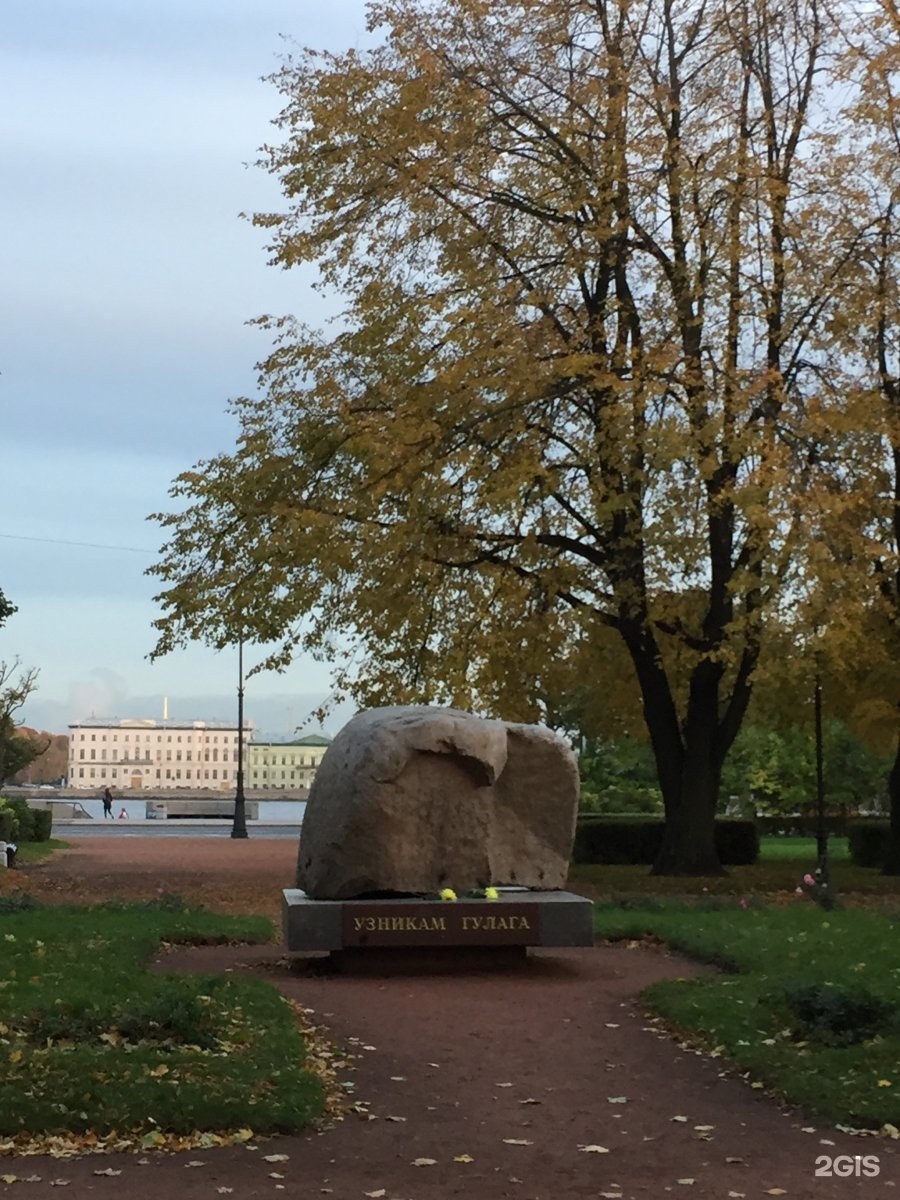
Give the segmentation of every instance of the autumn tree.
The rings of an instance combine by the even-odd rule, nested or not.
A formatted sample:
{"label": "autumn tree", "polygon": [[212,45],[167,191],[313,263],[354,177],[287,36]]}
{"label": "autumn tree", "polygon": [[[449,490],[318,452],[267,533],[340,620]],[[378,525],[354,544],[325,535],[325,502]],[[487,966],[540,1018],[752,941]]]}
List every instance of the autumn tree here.
{"label": "autumn tree", "polygon": [[851,570],[844,570],[841,607],[855,614],[857,635],[852,661],[843,663],[843,676],[853,678],[858,720],[876,732],[889,726],[895,751],[888,787],[891,813],[891,839],[885,869],[888,874],[900,874],[900,675],[896,669],[900,656],[900,10],[894,0],[878,0],[864,26],[853,25],[845,33],[848,49],[844,62],[843,81],[851,96],[844,113],[857,147],[858,161],[851,186],[856,194],[850,211],[859,248],[852,289],[829,320],[842,352],[853,368],[851,418],[846,434],[864,443],[865,453],[854,458],[863,464],[855,483],[867,499],[850,539],[855,549]]}
{"label": "autumn tree", "polygon": [[[18,659],[10,663],[0,660],[0,787],[44,751],[46,746],[29,738],[20,736],[17,732],[16,714],[36,686],[37,670],[22,669]],[[0,589],[0,627],[17,610]]]}
{"label": "autumn tree", "polygon": [[608,688],[593,651],[611,631],[621,642],[636,679],[664,802],[666,827],[657,873],[718,872],[712,824],[723,762],[746,712],[768,618],[790,580],[808,498],[825,487],[832,462],[814,451],[842,392],[828,385],[829,359],[819,323],[854,257],[837,196],[843,154],[826,99],[837,45],[834,15],[821,0],[444,0],[388,0],[369,9],[383,42],[366,53],[297,53],[274,78],[283,98],[280,143],[265,149],[265,163],[284,189],[284,210],[254,218],[270,232],[272,264],[317,263],[324,291],[343,297],[342,315],[321,331],[289,318],[260,320],[276,340],[260,371],[261,396],[235,402],[242,429],[237,447],[182,474],[172,488],[178,511],[161,518],[169,536],[154,572],[161,581],[158,654],[196,636],[222,647],[243,635],[278,644],[267,665],[283,666],[298,649],[337,660],[337,680],[363,702],[438,700],[524,719],[544,716],[543,699],[572,685]]}

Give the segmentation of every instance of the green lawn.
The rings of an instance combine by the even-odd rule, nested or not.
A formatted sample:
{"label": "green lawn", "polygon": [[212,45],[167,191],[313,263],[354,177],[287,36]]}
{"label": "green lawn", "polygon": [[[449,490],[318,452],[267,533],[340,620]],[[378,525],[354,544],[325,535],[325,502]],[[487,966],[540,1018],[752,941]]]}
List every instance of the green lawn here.
{"label": "green lawn", "polygon": [[[702,899],[708,896],[736,897],[767,896],[780,893],[786,898],[793,894],[806,872],[812,871],[816,864],[816,842],[809,838],[763,838],[761,842],[761,855],[756,865],[728,867],[726,875],[709,877],[654,877],[646,866],[577,864],[571,868],[570,886],[600,899],[645,895],[674,895]],[[849,897],[872,898],[900,902],[900,877],[885,877],[877,869],[858,867],[850,861],[847,840],[843,838],[829,839],[829,857],[832,868],[832,877],[838,893]]]}
{"label": "green lawn", "polygon": [[[771,862],[796,861],[815,863],[817,856],[817,844],[815,838],[786,837],[762,837],[760,841],[760,862]],[[833,837],[828,839],[828,851],[830,860],[836,863],[850,861],[849,843],[847,837]]]}
{"label": "green lawn", "polygon": [[55,850],[70,848],[71,843],[53,838],[42,842],[23,842],[18,844],[17,859],[18,863],[29,863],[39,861],[51,855]]}
{"label": "green lawn", "polygon": [[812,1115],[859,1127],[900,1126],[900,928],[891,918],[855,908],[826,913],[807,899],[793,906],[733,906],[715,910],[662,901],[644,908],[598,905],[595,918],[596,933],[608,939],[658,937],[697,960],[724,968],[691,980],[657,982],[643,996],[661,1016],[699,1037],[704,1044],[752,1078]]}
{"label": "green lawn", "polygon": [[248,1129],[259,1133],[300,1129],[323,1111],[323,1095],[320,1081],[305,1068],[305,1048],[288,1003],[268,983],[229,976],[167,976],[148,973],[143,966],[163,942],[265,941],[271,937],[271,926],[265,919],[225,917],[201,911],[169,911],[158,905],[92,908],[15,908],[8,900],[0,922],[0,1135],[126,1131],[155,1144],[162,1132],[184,1133]]}

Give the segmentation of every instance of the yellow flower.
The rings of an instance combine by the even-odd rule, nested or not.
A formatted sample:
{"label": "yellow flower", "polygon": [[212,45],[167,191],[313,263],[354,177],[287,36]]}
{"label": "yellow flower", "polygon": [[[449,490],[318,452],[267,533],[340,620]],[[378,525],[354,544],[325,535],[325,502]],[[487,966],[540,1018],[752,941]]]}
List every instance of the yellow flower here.
{"label": "yellow flower", "polygon": [[450,888],[445,888],[440,893],[440,898],[445,901],[457,901],[457,894]]}
{"label": "yellow flower", "polygon": [[485,899],[494,901],[499,899],[499,894],[496,888],[492,887],[487,887],[485,890]]}
{"label": "yellow flower", "polygon": [[885,1079],[878,1080],[878,1087],[892,1087],[892,1081]]}

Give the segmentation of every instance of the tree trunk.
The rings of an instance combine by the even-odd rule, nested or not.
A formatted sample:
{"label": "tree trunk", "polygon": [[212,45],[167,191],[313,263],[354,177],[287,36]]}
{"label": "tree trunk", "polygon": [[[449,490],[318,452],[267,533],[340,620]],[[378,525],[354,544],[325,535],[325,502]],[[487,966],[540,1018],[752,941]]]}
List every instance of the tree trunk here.
{"label": "tree trunk", "polygon": [[661,849],[651,873],[658,875],[708,876],[725,874],[716,851],[714,822],[722,767],[729,742],[722,734],[719,713],[720,667],[705,660],[693,670],[686,721],[680,729],[669,683],[651,635],[642,630],[640,636],[626,637],[641,687],[645,719],[653,747],[665,809],[665,827]]}
{"label": "tree trunk", "polygon": [[727,874],[721,864],[716,846],[714,821],[719,789],[721,764],[716,765],[707,753],[708,747],[686,747],[678,791],[673,800],[665,799],[666,818],[662,844],[651,873],[655,875],[712,876]]}
{"label": "tree trunk", "polygon": [[894,762],[890,774],[888,787],[890,806],[890,831],[885,862],[883,868],[883,874],[893,876],[900,875],[900,737],[898,737],[898,744]]}

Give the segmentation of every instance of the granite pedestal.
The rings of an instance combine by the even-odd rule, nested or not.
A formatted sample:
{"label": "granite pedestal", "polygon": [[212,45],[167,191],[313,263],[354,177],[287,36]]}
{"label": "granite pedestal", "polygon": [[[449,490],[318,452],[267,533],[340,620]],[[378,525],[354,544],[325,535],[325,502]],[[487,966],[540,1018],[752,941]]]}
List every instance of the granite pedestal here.
{"label": "granite pedestal", "polygon": [[465,899],[447,901],[416,898],[362,899],[335,901],[310,899],[302,890],[288,889],[283,892],[283,932],[288,951],[300,953],[332,953],[415,948],[446,951],[455,948],[519,948],[524,955],[528,947],[589,946],[593,943],[592,903],[587,898],[560,891],[547,892],[500,888],[499,900]]}

